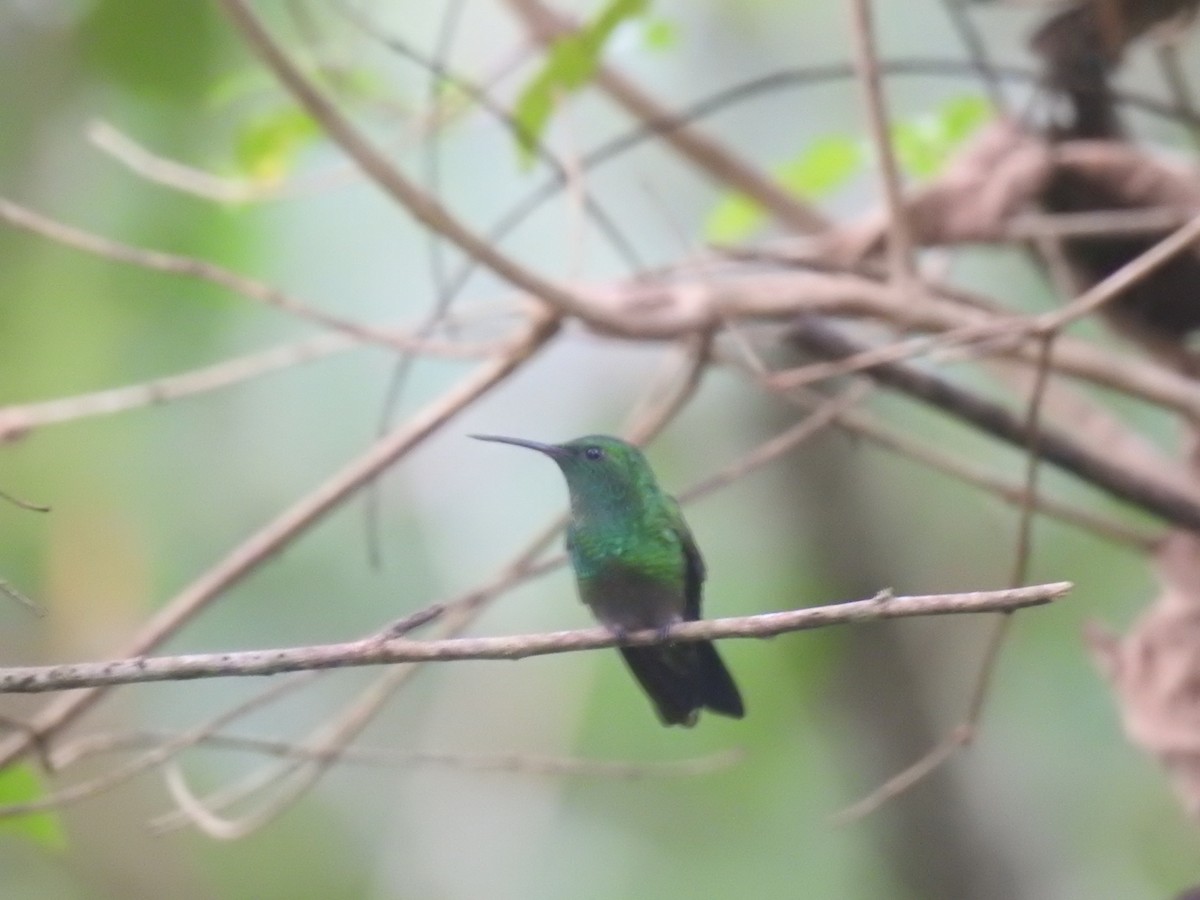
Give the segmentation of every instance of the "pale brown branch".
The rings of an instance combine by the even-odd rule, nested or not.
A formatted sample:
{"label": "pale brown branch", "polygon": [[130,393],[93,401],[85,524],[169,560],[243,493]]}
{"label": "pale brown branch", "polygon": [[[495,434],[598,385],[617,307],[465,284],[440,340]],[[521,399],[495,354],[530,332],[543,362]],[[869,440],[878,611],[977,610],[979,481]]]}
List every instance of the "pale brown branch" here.
{"label": "pale brown branch", "polygon": [[1113,300],[1128,288],[1140,281],[1181,253],[1193,247],[1200,236],[1200,215],[1196,215],[1185,224],[1093,286],[1060,310],[1043,314],[1035,318],[1029,330],[1042,334],[1050,334],[1081,318],[1094,312]]}
{"label": "pale brown branch", "polygon": [[4,580],[0,580],[0,594],[18,603],[37,616],[44,616],[45,612],[44,609],[16,588]]}
{"label": "pale brown branch", "polygon": [[[857,411],[850,410],[838,413],[836,423],[838,427],[941,473],[987,492],[1009,504],[1020,508],[1027,493],[1023,484],[1000,477],[980,467],[951,456],[931,446],[927,446],[901,432],[885,427],[869,416]],[[1142,552],[1151,552],[1160,542],[1163,537],[1130,527],[1118,521],[1039,494],[1034,498],[1037,509],[1044,514],[1113,542],[1128,546]]]}
{"label": "pale brown branch", "polygon": [[[139,775],[159,767],[184,750],[252,710],[272,701],[295,686],[300,680],[310,680],[315,673],[306,672],[295,675],[272,686],[267,690],[223,713],[211,720],[180,733],[156,747],[93,778],[61,788],[26,802],[0,806],[0,819],[68,806],[101,794]],[[37,748],[39,756],[51,771],[57,760],[53,753],[46,750],[46,732],[34,722],[23,737]]]}
{"label": "pale brown branch", "polygon": [[[292,367],[316,361],[363,346],[359,339],[342,334],[327,334],[311,339],[225,360],[210,366],[140,383],[74,396],[27,404],[0,407],[0,443],[23,436],[38,428],[95,416],[109,415],[181,399],[225,388]],[[507,345],[501,342],[461,343],[420,339],[413,337],[409,350],[437,357],[453,359],[480,359],[502,353]]]}
{"label": "pale brown branch", "polygon": [[[214,717],[182,732],[168,736],[145,752],[94,778],[56,790],[27,803],[0,807],[0,818],[41,810],[62,808],[99,795],[135,777],[165,765],[185,750],[203,743],[222,728],[236,720],[310,683],[322,673],[310,671],[293,674]],[[56,746],[53,752],[47,752],[42,735],[26,727],[31,739],[35,742],[40,756],[47,771],[56,771],[76,761],[89,745]],[[405,633],[404,628],[417,628],[430,620],[431,610],[424,610],[409,616],[392,626],[397,634]]]}
{"label": "pale brown branch", "polygon": [[[194,743],[195,747],[304,760],[320,760],[332,757],[347,764],[374,767],[411,767],[434,766],[467,771],[498,772],[537,776],[578,776],[628,780],[695,776],[724,770],[742,761],[746,755],[738,749],[722,751],[699,757],[665,761],[610,760],[517,753],[484,754],[426,751],[405,751],[382,747],[348,747],[335,751],[321,751],[288,741],[218,732]],[[139,730],[135,731],[90,734],[56,749],[56,768],[61,771],[65,765],[98,755],[151,748],[179,737],[175,732]]]}
{"label": "pale brown branch", "polygon": [[189,195],[224,204],[239,204],[286,199],[305,193],[322,191],[350,183],[359,175],[354,168],[344,163],[329,167],[326,171],[308,175],[302,180],[268,180],[219,176],[152,152],[104,120],[94,120],[86,126],[85,136],[95,146],[142,179]]}
{"label": "pale brown branch", "polygon": [[399,666],[386,672],[363,691],[332,721],[319,728],[300,745],[314,751],[314,758],[287,763],[275,771],[267,769],[254,773],[244,782],[231,785],[215,801],[220,806],[229,805],[242,796],[275,783],[279,793],[238,820],[227,820],[218,816],[214,808],[205,804],[188,789],[177,769],[167,769],[168,786],[179,807],[176,812],[156,818],[151,824],[152,831],[162,834],[190,821],[214,838],[233,841],[259,830],[282,813],[307,792],[336,761],[349,744],[374,718],[382,707],[407,680],[415,669],[411,666]]}
{"label": "pale brown branch", "polygon": [[[96,663],[0,669],[0,693],[35,693],[112,685],[205,678],[258,676],[318,669],[459,660],[515,660],[535,656],[620,646],[645,646],[663,642],[664,635],[655,631],[640,631],[619,637],[603,627],[556,633],[486,638],[454,638],[446,640],[367,639],[347,643],[253,651],[137,658]],[[835,625],[906,617],[1005,611],[1044,604],[1064,596],[1072,587],[1065,581],[1025,588],[952,594],[899,597],[882,596],[865,600],[750,616],[680,623],[671,627],[665,640],[686,641],[771,637],[786,633]]]}
{"label": "pale brown branch", "polygon": [[[1200,497],[1193,486],[1179,483],[1169,477],[1136,469],[1072,438],[1068,433],[1047,430],[1040,438],[1041,453],[1044,460],[1106,491],[1111,495],[1136,504],[1168,521],[1200,531]],[[902,363],[887,363],[873,369],[868,373],[873,380],[941,410],[985,433],[1019,447],[1025,447],[1028,437],[1024,422],[1001,405],[926,371]],[[804,320],[792,333],[797,346],[836,360],[862,351],[862,345],[838,330],[813,320]]]}
{"label": "pale brown branch", "polygon": [[[899,292],[873,278],[844,271],[805,271],[801,272],[728,276],[712,286],[689,282],[667,286],[629,287],[622,302],[634,315],[644,309],[657,319],[644,335],[658,334],[660,327],[673,330],[698,316],[716,315],[726,320],[784,321],[804,312],[884,321],[900,329],[936,333],[872,350],[852,363],[818,364],[776,374],[771,386],[782,389],[908,357],[948,351],[962,346],[978,346],[990,354],[1004,354],[1036,366],[1038,350],[1028,342],[1043,328],[1037,317],[1026,317],[969,306],[929,292],[915,302],[905,303]],[[1192,419],[1200,418],[1200,383],[1151,360],[1131,357],[1065,335],[1057,340],[1051,363],[1053,371],[1126,393],[1170,409]]]}
{"label": "pale brown branch", "polygon": [[887,210],[889,239],[887,249],[891,275],[903,289],[914,281],[917,273],[912,241],[896,157],[891,138],[878,55],[876,50],[871,0],[850,0],[855,67],[866,107],[870,135],[876,152]]}
{"label": "pale brown branch", "polygon": [[[52,511],[49,506],[34,503],[15,496],[0,490],[0,499],[26,511],[42,512],[43,513]],[[3,442],[3,435],[0,431],[0,442]]]}
{"label": "pale brown branch", "polygon": [[[955,750],[970,745],[978,731],[1003,648],[1011,629],[1014,610],[1003,610],[991,629],[983,657],[978,667],[965,716],[960,724],[914,763],[886,782],[865,800],[855,804],[836,818],[842,823],[851,821],[855,815],[867,814],[920,782],[952,757]],[[1038,504],[1037,480],[1039,472],[1042,405],[1045,396],[1053,336],[1046,336],[1042,341],[1040,361],[1030,392],[1025,423],[1027,437],[1025,477],[1019,504],[1019,517],[1012,575],[1009,583],[1015,589],[1025,582],[1031,557],[1034,514]]]}
{"label": "pale brown branch", "polygon": [[876,811],[892,798],[901,794],[920,782],[947,761],[961,745],[961,742],[950,740],[939,744],[930,752],[924,755],[911,766],[889,779],[865,797],[837,813],[833,818],[834,824],[841,826],[848,825]]}
{"label": "pale brown branch", "polygon": [[775,460],[795,448],[843,417],[864,398],[867,392],[865,386],[860,385],[849,388],[839,395],[824,399],[803,419],[768,440],[681,494],[679,500],[684,503],[693,501],[740,479]]}
{"label": "pale brown branch", "polygon": [[0,197],[0,221],[68,247],[108,260],[166,274],[194,279],[221,287],[262,305],[369,343],[405,350],[411,347],[412,338],[347,320],[319,310],[273,286],[239,274],[207,260],[132,246],[57,221]]}
{"label": "pale brown branch", "polygon": [[[180,809],[158,817],[151,822],[152,831],[161,834],[192,822],[213,836],[223,839],[237,839],[262,828],[308,792],[374,718],[382,707],[416,672],[416,665],[399,665],[391,668],[361,691],[334,719],[318,727],[298,745],[313,752],[313,758],[289,761],[274,767],[266,767],[218,790],[204,804],[188,790],[180,774],[168,769],[168,783]],[[469,596],[449,604],[436,604],[412,613],[368,639],[375,641],[401,637],[428,622],[440,618],[442,635],[452,635],[464,629],[476,613],[467,603]],[[275,784],[279,792],[238,820],[224,820],[215,813]],[[294,678],[309,674],[319,675],[326,673],[314,671],[290,676]]]}
{"label": "pale brown branch", "polygon": [[1105,210],[1071,213],[1023,213],[1015,215],[1002,226],[996,237],[998,241],[1022,241],[1046,238],[1060,239],[1064,238],[1130,236],[1159,233],[1186,225],[1191,217],[1184,209],[1163,206],[1151,208]]}

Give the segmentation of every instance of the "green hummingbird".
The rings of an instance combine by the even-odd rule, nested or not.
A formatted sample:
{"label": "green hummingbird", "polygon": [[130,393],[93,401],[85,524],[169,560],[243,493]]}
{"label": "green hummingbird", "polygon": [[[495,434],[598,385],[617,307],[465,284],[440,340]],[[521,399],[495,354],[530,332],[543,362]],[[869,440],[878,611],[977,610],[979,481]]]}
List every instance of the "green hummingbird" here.
{"label": "green hummingbird", "polygon": [[[491,435],[472,435],[477,439],[515,445],[538,451],[556,462],[566,479],[570,497],[570,521],[567,531],[567,548],[581,598],[601,623],[618,635],[641,629],[664,630],[675,623],[699,619],[705,565],[676,500],[661,489],[649,464],[639,448],[613,436],[589,435],[559,445]],[[693,726],[702,707],[738,719],[745,713],[738,689],[711,642],[684,642],[658,645],[619,648],[626,663],[652,701],[663,724]]]}

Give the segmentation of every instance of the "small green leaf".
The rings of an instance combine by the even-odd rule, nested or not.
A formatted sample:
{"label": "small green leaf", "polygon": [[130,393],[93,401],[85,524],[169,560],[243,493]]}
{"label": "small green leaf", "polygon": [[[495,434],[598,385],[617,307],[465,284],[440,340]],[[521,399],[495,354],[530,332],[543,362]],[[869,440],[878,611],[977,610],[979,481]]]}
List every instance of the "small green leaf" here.
{"label": "small green leaf", "polygon": [[235,154],[238,166],[242,171],[256,179],[267,182],[279,180],[290,171],[300,150],[320,137],[321,131],[314,120],[297,107],[286,107],[248,121],[237,136]]}
{"label": "small green leaf", "polygon": [[745,240],[762,224],[766,217],[764,211],[760,205],[745,195],[738,193],[727,193],[717,203],[707,215],[704,226],[704,233],[707,240],[714,243],[732,244]]}
{"label": "small green leaf", "polygon": [[663,52],[674,48],[679,43],[679,31],[676,22],[665,17],[658,17],[648,18],[643,26],[642,36],[645,47],[649,50],[656,52]]}
{"label": "small green leaf", "polygon": [[828,195],[851,179],[862,167],[864,159],[863,149],[859,143],[847,137],[835,135],[819,138],[811,144],[796,158],[780,165],[775,171],[775,177],[794,194],[809,199],[818,199]]}
{"label": "small green leaf", "polygon": [[555,41],[548,50],[544,64],[523,90],[514,107],[514,119],[519,126],[518,143],[522,165],[528,167],[532,161],[533,150],[544,132],[559,96],[579,90],[591,80],[598,66],[608,39],[622,22],[644,13],[649,8],[649,0],[610,0],[595,19],[574,33]]}
{"label": "small green leaf", "polygon": [[936,172],[943,159],[936,136],[927,128],[916,122],[896,122],[891,129],[891,136],[898,163],[905,172],[919,178],[928,177]]}
{"label": "small green leaf", "polygon": [[[861,144],[847,137],[837,135],[818,138],[795,158],[772,168],[772,176],[790,192],[809,200],[825,197],[848,181],[863,167],[864,153]],[[765,212],[753,199],[738,193],[730,193],[721,198],[706,217],[704,233],[708,240],[717,243],[736,243],[748,237],[767,220]]]}
{"label": "small green leaf", "polygon": [[[65,831],[57,814],[47,811],[0,819],[0,828],[17,833],[50,850],[60,850],[66,847]],[[39,780],[29,765],[12,765],[0,771],[0,806],[28,803],[43,797],[44,791]]]}
{"label": "small green leaf", "polygon": [[954,145],[960,144],[970,136],[992,116],[992,110],[987,100],[981,96],[965,96],[952,99],[942,107],[940,118],[943,133],[947,141]]}
{"label": "small green leaf", "polygon": [[926,115],[910,121],[896,123],[892,129],[892,138],[899,164],[907,174],[920,178],[927,178],[937,173],[961,143],[991,116],[990,107],[982,97],[969,96],[954,98],[947,102],[932,116]]}

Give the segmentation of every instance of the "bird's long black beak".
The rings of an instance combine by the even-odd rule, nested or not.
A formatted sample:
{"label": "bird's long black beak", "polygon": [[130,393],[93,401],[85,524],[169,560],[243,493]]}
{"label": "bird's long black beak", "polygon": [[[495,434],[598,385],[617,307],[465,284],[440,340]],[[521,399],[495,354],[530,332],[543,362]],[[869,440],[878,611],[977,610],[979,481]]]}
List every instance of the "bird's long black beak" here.
{"label": "bird's long black beak", "polygon": [[509,444],[537,451],[555,459],[560,459],[568,453],[561,446],[523,439],[493,435],[469,435],[475,439],[485,441]]}

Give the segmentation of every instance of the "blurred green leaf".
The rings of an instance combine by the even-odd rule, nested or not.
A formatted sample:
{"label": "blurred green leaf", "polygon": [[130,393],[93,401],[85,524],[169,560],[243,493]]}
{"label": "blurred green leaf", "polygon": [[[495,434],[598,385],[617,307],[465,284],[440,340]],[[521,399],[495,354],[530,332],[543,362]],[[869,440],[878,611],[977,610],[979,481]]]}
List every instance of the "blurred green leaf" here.
{"label": "blurred green leaf", "polygon": [[133,91],[179,102],[192,102],[204,96],[209,86],[220,44],[228,38],[230,31],[213,4],[197,3],[192,0],[102,0],[96,3],[78,30],[81,50],[88,63],[107,78]]}
{"label": "blurred green leaf", "polygon": [[937,136],[925,124],[914,122],[897,122],[892,126],[891,137],[898,164],[903,171],[911,175],[922,178],[930,176],[936,172],[944,159]]}
{"label": "blurred green leaf", "polygon": [[969,137],[990,115],[990,107],[982,97],[969,96],[954,98],[942,105],[933,115],[894,124],[892,128],[892,139],[899,164],[906,174],[919,178],[927,178],[937,173],[961,143]]}
{"label": "blurred green leaf", "polygon": [[525,87],[515,105],[514,118],[519,126],[518,141],[521,164],[526,167],[531,164],[533,149],[540,140],[552,114],[555,102],[560,95],[576,91],[589,82],[598,66],[608,39],[622,22],[642,14],[649,8],[649,0],[610,0],[595,19],[572,34],[554,41],[549,48],[542,68]]}
{"label": "blurred green leaf", "polygon": [[[39,812],[26,815],[0,819],[0,828],[20,834],[46,849],[59,850],[66,848],[65,832],[56,812]],[[28,803],[44,796],[43,786],[29,765],[13,765],[0,771],[0,806]]]}
{"label": "blurred green leaf", "polygon": [[[790,192],[809,200],[823,198],[846,183],[862,168],[865,154],[860,143],[848,137],[834,135],[817,139],[793,159],[776,166],[772,171],[772,176]],[[765,212],[755,201],[740,193],[730,193],[719,200],[707,217],[704,229],[706,239],[718,243],[734,243],[745,239],[765,221]]]}
{"label": "blurred green leaf", "polygon": [[648,18],[643,27],[643,41],[646,48],[653,51],[662,52],[673,48],[679,43],[679,31],[676,21],[664,17],[659,17]]}
{"label": "blurred green leaf", "polygon": [[775,177],[794,194],[809,199],[819,199],[828,195],[851,179],[862,168],[864,156],[861,145],[850,137],[834,135],[820,138],[813,142],[796,158],[780,165],[774,172]]}
{"label": "blurred green leaf", "polygon": [[983,96],[966,96],[952,99],[944,105],[941,111],[941,119],[943,131],[947,139],[955,144],[961,143],[990,118],[992,111],[988,102]]}
{"label": "blurred green leaf", "polygon": [[728,193],[720,199],[706,217],[704,228],[705,238],[710,242],[727,244],[742,241],[755,231],[765,219],[765,213],[760,205],[742,193]]}
{"label": "blurred green leaf", "polygon": [[238,166],[246,174],[261,181],[273,181],[284,177],[291,169],[299,152],[322,136],[321,130],[313,119],[297,107],[285,107],[250,120],[237,134],[235,154]]}

